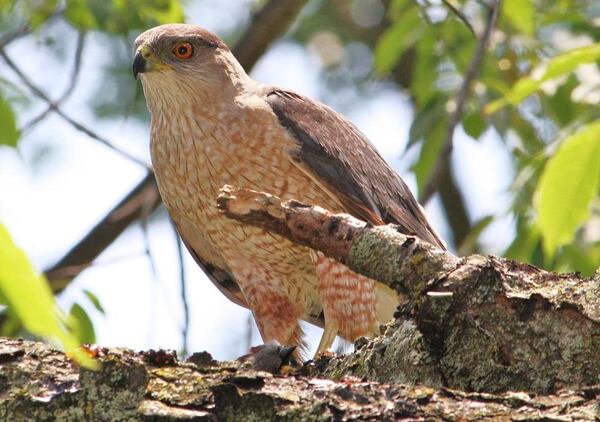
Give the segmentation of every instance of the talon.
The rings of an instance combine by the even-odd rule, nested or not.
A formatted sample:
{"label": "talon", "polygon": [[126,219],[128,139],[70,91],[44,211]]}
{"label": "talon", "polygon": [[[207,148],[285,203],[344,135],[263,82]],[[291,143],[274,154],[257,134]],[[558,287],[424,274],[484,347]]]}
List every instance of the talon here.
{"label": "talon", "polygon": [[316,353],[313,359],[316,360],[322,359],[325,358],[332,358],[336,356],[336,353],[332,351],[328,350],[324,350],[326,351],[318,352]]}
{"label": "talon", "polygon": [[319,356],[328,351],[328,350],[332,345],[337,335],[338,330],[337,327],[332,326],[328,326],[326,322],[325,328],[315,355],[315,358]]}

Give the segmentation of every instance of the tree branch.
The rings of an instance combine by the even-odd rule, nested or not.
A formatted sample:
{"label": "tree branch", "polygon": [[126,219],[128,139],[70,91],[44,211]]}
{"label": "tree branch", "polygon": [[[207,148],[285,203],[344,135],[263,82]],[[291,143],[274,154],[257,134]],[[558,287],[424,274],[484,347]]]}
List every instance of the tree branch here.
{"label": "tree branch", "polygon": [[111,142],[96,133],[82,124],[73,119],[61,110],[57,103],[51,100],[42,89],[32,82],[12,60],[5,52],[6,51],[0,49],[0,55],[6,63],[29,89],[31,93],[45,102],[49,107],[51,109],[64,120],[76,129],[91,138],[103,144],[125,158],[142,166],[145,168],[149,169],[148,164],[134,156],[118,148]]}
{"label": "tree branch", "polygon": [[185,267],[182,242],[174,222],[170,220],[172,229],[176,243],[177,256],[179,268],[180,294],[183,311],[182,342],[182,347],[181,351],[182,355],[186,356],[189,350],[188,345],[190,316],[187,295],[187,287]]}
{"label": "tree branch", "polygon": [[457,8],[451,1],[447,0],[442,0],[445,6],[461,20],[473,35],[476,36],[475,30],[474,29],[469,21],[462,11]]}
{"label": "tree branch", "polygon": [[153,174],[149,173],[127,197],[120,202],[79,242],[62,258],[55,264],[44,272],[54,293],[59,293],[69,284],[72,279],[90,265],[93,260],[117,238],[132,222],[136,221],[158,206],[160,199]]}
{"label": "tree branch", "polygon": [[498,17],[499,5],[500,0],[494,0],[491,4],[484,32],[480,38],[476,49],[470,62],[461,87],[456,97],[454,110],[450,116],[444,142],[441,148],[439,156],[428,180],[419,196],[419,201],[423,204],[427,203],[433,194],[439,187],[442,178],[448,177],[449,163],[450,156],[453,148],[453,138],[456,127],[461,119],[464,107],[469,95],[471,84],[479,72],[485,51]]}
{"label": "tree branch", "polygon": [[16,40],[28,34],[30,31],[29,25],[23,24],[13,31],[7,32],[0,36],[0,50],[4,49],[7,45]]}
{"label": "tree branch", "polygon": [[24,134],[30,130],[44,119],[56,108],[70,97],[76,87],[81,67],[82,55],[85,42],[85,31],[79,31],[76,46],[72,72],[69,79],[69,83],[60,97],[50,105],[41,113],[22,126],[21,131]]}
{"label": "tree branch", "polygon": [[278,38],[283,35],[291,24],[295,19],[300,11],[307,2],[307,0],[288,0],[286,1],[276,0],[269,1],[253,15],[251,22],[244,33],[240,37],[232,50],[234,55],[248,73],[252,67],[265,52],[274,39]]}
{"label": "tree branch", "polygon": [[[317,206],[310,206],[294,200],[283,202],[278,197],[264,193],[224,186],[217,200],[217,206],[226,216],[244,223],[258,226],[278,234],[294,242],[320,251],[360,273],[385,282],[403,294],[413,287],[456,268],[460,260],[449,252],[440,249],[413,236],[398,235],[399,245],[392,246],[386,245],[380,249],[374,250],[374,245],[379,242],[379,238],[388,238],[388,232],[397,232],[394,226],[369,226],[364,222],[348,214],[334,214]],[[403,261],[401,267],[395,264]],[[383,254],[375,258],[373,254]],[[372,263],[376,269],[369,268]]]}
{"label": "tree branch", "polygon": [[8,421],[35,420],[83,420],[238,421],[254,420],[275,421],[425,420],[432,421],[466,420],[473,421],[506,420],[594,420],[598,415],[597,398],[600,388],[592,387],[545,396],[516,392],[497,394],[470,393],[443,388],[438,389],[420,385],[382,384],[350,377],[335,381],[300,375],[276,375],[255,371],[240,362],[215,362],[207,352],[197,354],[197,359],[182,363],[172,351],[133,352],[127,349],[87,347],[102,365],[100,371],[89,371],[75,365],[65,354],[40,343],[0,338],[0,356],[3,373],[3,393],[0,397],[0,419]]}
{"label": "tree branch", "polygon": [[[284,202],[270,194],[224,187],[217,201],[219,208],[227,217],[271,231],[299,244],[318,250],[343,263],[356,272],[380,281],[409,299],[397,312],[397,323],[389,328],[385,339],[360,349],[353,360],[344,359],[326,374],[365,376],[384,382],[409,379],[426,384],[483,391],[523,390],[542,392],[554,391],[561,386],[578,387],[600,383],[600,278],[583,278],[576,274],[554,274],[526,264],[491,256],[474,255],[461,259],[413,236],[400,233],[395,225],[371,226],[347,214],[333,214],[319,207],[306,205],[293,200]],[[391,336],[398,343],[388,342]]]}
{"label": "tree branch", "polygon": [[464,200],[452,172],[452,163],[449,163],[450,167],[446,177],[442,178],[439,188],[439,192],[448,223],[451,229],[454,243],[456,250],[460,249],[471,230],[471,226]]}

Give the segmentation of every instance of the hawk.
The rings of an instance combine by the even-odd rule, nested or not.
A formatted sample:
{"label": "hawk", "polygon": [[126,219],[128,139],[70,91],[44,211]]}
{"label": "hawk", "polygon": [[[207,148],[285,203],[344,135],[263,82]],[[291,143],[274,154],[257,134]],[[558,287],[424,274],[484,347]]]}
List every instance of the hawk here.
{"label": "hawk", "polygon": [[135,41],[134,76],[140,79],[151,116],[151,157],[161,197],[184,242],[198,264],[221,292],[232,301],[251,310],[264,342],[276,341],[284,345],[304,345],[299,319],[323,326],[324,331],[316,353],[328,350],[337,335],[349,340],[378,334],[380,325],[391,320],[400,299],[397,293],[381,283],[355,273],[339,262],[259,228],[244,225],[226,218],[217,211],[216,201],[220,188],[226,184],[271,193],[283,199],[293,198],[337,212],[344,212],[376,225],[395,223],[403,231],[443,248],[443,243],[428,223],[422,210],[403,181],[359,130],[343,116],[325,105],[289,90],[264,85],[251,79],[222,40],[208,30],[190,24],[169,24],[153,28],[141,34]]}

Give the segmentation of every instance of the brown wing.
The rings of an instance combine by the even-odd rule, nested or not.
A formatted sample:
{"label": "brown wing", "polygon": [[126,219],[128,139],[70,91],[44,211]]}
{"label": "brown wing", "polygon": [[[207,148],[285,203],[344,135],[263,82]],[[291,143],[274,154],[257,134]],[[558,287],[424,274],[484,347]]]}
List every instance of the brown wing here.
{"label": "brown wing", "polygon": [[277,89],[267,91],[266,100],[282,125],[293,134],[298,143],[298,149],[292,152],[292,157],[302,169],[325,184],[330,192],[334,193],[351,214],[377,225],[390,223],[397,224],[403,233],[412,234],[444,249],[444,244],[429,224],[421,208],[400,176],[390,167],[364,135],[350,122],[331,108],[295,93]]}
{"label": "brown wing", "polygon": [[203,271],[209,279],[219,290],[223,294],[230,300],[238,305],[247,308],[249,308],[243,296],[240,288],[233,276],[223,269],[210,264],[199,255],[182,236],[182,240],[188,250],[198,265]]}

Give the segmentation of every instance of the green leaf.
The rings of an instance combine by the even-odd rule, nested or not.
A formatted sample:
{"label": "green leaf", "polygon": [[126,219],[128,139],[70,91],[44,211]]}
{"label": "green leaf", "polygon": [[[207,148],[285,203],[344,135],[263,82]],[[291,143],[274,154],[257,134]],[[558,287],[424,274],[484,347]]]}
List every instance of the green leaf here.
{"label": "green leaf", "polygon": [[423,29],[417,7],[412,7],[405,12],[401,17],[382,34],[377,43],[374,55],[375,70],[381,74],[385,74],[391,72],[394,67],[398,62],[404,52],[418,41]]}
{"label": "green leaf", "polygon": [[407,149],[426,137],[439,120],[445,116],[447,112],[446,112],[444,104],[447,102],[447,98],[443,97],[439,97],[431,101],[422,109],[417,112],[413,119],[409,132],[409,138],[407,146]]}
{"label": "green leaf", "polygon": [[[156,20],[157,24],[161,24],[179,22],[183,22],[184,18],[183,9],[179,0],[154,0],[153,2],[143,1],[141,2],[140,13],[140,17],[144,20],[148,21],[152,20]],[[152,2],[152,7],[147,5]],[[124,0],[117,0],[122,1]]]}
{"label": "green leaf", "polygon": [[0,291],[12,313],[17,317],[28,331],[35,335],[59,342],[79,363],[92,368],[97,367],[97,362],[91,359],[79,348],[79,344],[74,336],[65,328],[64,319],[55,303],[52,293],[44,277],[36,272],[23,251],[14,244],[6,228],[0,223]]}
{"label": "green leaf", "polygon": [[64,14],[67,20],[76,27],[86,30],[95,29],[97,26],[97,22],[93,14],[88,5],[86,0],[67,0]]}
{"label": "green leaf", "polygon": [[553,257],[557,249],[561,246],[569,243],[573,240],[576,230],[589,216],[591,202],[597,195],[600,184],[600,120],[585,126],[577,133],[565,139],[555,155],[550,158],[543,171],[538,188],[539,200],[537,204],[538,224],[543,238],[544,252],[548,258]]}
{"label": "green leaf", "polygon": [[434,126],[430,130],[425,139],[420,153],[419,160],[414,164],[412,168],[415,173],[419,192],[421,192],[430,176],[432,170],[436,163],[445,138],[447,123],[447,118],[440,118]]}
{"label": "green leaf", "polygon": [[430,30],[425,32],[415,47],[416,53],[414,68],[411,79],[411,87],[415,100],[416,106],[422,105],[427,103],[439,92],[436,86],[436,82],[438,78],[438,69],[437,69],[439,57],[437,57],[435,47],[436,36],[434,31]]}
{"label": "green leaf", "polygon": [[540,234],[538,229],[535,225],[530,223],[526,218],[521,215],[517,217],[517,235],[509,247],[503,254],[506,258],[532,263],[537,262],[536,257],[540,248]]}
{"label": "green leaf", "polygon": [[412,0],[392,0],[389,5],[387,15],[390,20],[397,20],[405,11],[407,7],[411,7]]}
{"label": "green leaf", "polygon": [[5,145],[13,147],[16,147],[20,136],[20,133],[17,127],[16,119],[13,111],[9,103],[0,95],[0,145]]}
{"label": "green leaf", "polygon": [[69,326],[71,329],[73,334],[77,339],[79,343],[86,343],[88,344],[95,343],[95,332],[93,324],[86,311],[80,305],[75,303],[71,307],[67,321]]}
{"label": "green leaf", "polygon": [[491,114],[503,107],[510,104],[515,105],[519,103],[539,89],[543,82],[568,74],[574,71],[579,65],[594,62],[600,60],[600,43],[588,46],[574,49],[554,57],[545,65],[545,71],[538,77],[529,76],[521,79],[516,83],[512,89],[505,94],[505,96],[486,105],[484,110],[486,114]]}
{"label": "green leaf", "polygon": [[571,75],[566,82],[560,85],[554,94],[543,98],[543,104],[548,106],[544,108],[551,117],[562,126],[565,126],[570,123],[576,118],[581,115],[582,109],[581,105],[572,101],[571,96],[574,89],[579,86],[579,82],[575,75]]}
{"label": "green leaf", "polygon": [[97,310],[104,315],[105,311],[96,295],[93,294],[93,293],[88,290],[84,290],[83,292],[88,298],[95,308]]}
{"label": "green leaf", "polygon": [[465,256],[470,255],[477,252],[478,246],[478,241],[481,234],[494,220],[494,215],[489,215],[480,219],[474,223],[469,232],[458,249],[458,256]]}
{"label": "green leaf", "polygon": [[471,112],[464,117],[463,123],[463,127],[466,133],[473,138],[477,139],[486,131],[487,125],[485,120],[480,112]]}
{"label": "green leaf", "polygon": [[65,16],[70,23],[81,29],[95,29],[116,34],[125,34],[134,30],[140,30],[166,23],[182,22],[184,17],[182,5],[180,0],[67,0],[66,5]]}
{"label": "green leaf", "polygon": [[521,32],[527,35],[532,35],[535,28],[535,9],[532,0],[503,0],[502,5],[502,13],[510,22],[513,26]]}
{"label": "green leaf", "polygon": [[25,2],[25,7],[27,11],[29,18],[29,25],[34,29],[39,27],[46,22],[46,21],[55,11],[59,0],[45,0],[43,1],[33,1]]}
{"label": "green leaf", "polygon": [[586,277],[593,275],[597,269],[600,262],[600,245],[597,244],[593,245],[588,245],[584,248],[579,245],[568,245],[563,248],[556,262],[555,269],[560,272],[566,272],[577,271]]}

